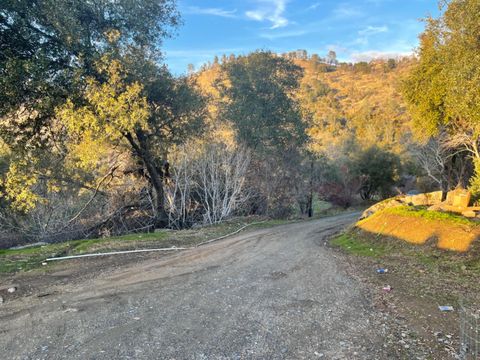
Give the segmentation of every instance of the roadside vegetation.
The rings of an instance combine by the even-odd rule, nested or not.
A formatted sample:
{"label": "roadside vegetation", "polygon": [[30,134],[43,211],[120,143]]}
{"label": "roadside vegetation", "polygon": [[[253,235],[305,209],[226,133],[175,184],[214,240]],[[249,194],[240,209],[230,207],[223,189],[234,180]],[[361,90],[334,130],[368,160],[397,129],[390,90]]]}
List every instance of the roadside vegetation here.
{"label": "roadside vegetation", "polygon": [[[244,217],[232,219],[224,223],[187,230],[161,230],[151,233],[137,233],[114,237],[68,241],[55,244],[45,244],[0,250],[0,273],[8,273],[20,271],[28,271],[41,267],[47,258],[64,256],[117,251],[154,248],[185,247],[194,246],[202,242],[226,235],[236,231],[246,225],[251,224],[247,229],[267,227],[288,223],[290,220],[271,220],[254,217],[248,218]],[[48,268],[54,267],[56,263],[48,263]]]}
{"label": "roadside vegetation", "polygon": [[[55,266],[55,262],[51,262],[46,265],[42,265],[47,258],[96,253],[153,248],[188,247],[195,246],[203,242],[233,233],[247,226],[243,231],[247,231],[281,225],[303,220],[302,218],[272,219],[265,217],[252,216],[248,217],[243,216],[231,218],[221,223],[180,230],[160,229],[154,232],[144,232],[112,237],[73,240],[51,244],[45,243],[22,246],[16,248],[0,249],[0,273],[24,272],[45,267],[49,269]],[[315,201],[314,206],[316,211],[314,219],[338,214],[344,212],[344,208],[332,206],[328,203]]]}

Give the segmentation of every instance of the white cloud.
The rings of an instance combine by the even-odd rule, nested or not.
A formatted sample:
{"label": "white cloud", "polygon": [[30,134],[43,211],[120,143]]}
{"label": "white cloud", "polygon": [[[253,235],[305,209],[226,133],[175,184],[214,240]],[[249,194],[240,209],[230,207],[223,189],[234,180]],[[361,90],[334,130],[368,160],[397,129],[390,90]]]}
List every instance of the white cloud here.
{"label": "white cloud", "polygon": [[274,29],[287,26],[289,24],[289,20],[284,16],[287,0],[257,0],[258,6],[256,9],[247,11],[245,15],[249,18],[256,21],[269,21],[272,25],[269,29]]}
{"label": "white cloud", "polygon": [[307,8],[306,10],[314,10],[318,8],[321,4],[320,2],[315,2],[317,3],[314,3],[308,7]]}
{"label": "white cloud", "polygon": [[259,37],[271,40],[278,39],[282,38],[297,37],[308,34],[309,32],[305,30],[294,30],[290,31],[277,32],[265,33],[261,33]]}
{"label": "white cloud", "polygon": [[369,50],[371,51],[355,52],[351,52],[350,57],[351,61],[356,62],[365,61],[369,61],[377,59],[385,59],[394,58],[394,59],[403,57],[412,56],[414,52],[387,52],[383,51]]}
{"label": "white cloud", "polygon": [[195,6],[189,6],[183,11],[188,14],[209,15],[222,17],[233,18],[237,16],[236,14],[237,10],[226,10],[219,8],[202,8]]}
{"label": "white cloud", "polygon": [[336,19],[356,18],[361,17],[365,15],[363,11],[349,4],[345,3],[341,3],[333,10],[333,14]]}
{"label": "white cloud", "polygon": [[365,36],[369,36],[380,33],[388,32],[388,27],[386,26],[377,26],[379,27],[373,26],[367,26],[367,27],[359,31],[358,32],[359,35]]}

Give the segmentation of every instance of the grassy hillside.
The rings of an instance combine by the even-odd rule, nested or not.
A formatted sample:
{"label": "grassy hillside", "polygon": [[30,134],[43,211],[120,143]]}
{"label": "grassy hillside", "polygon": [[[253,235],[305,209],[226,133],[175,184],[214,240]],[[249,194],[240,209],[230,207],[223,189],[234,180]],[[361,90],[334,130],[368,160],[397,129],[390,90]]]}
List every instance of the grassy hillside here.
{"label": "grassy hillside", "polygon": [[[353,132],[360,143],[366,147],[374,144],[387,147],[399,152],[403,151],[402,138],[410,132],[410,119],[400,92],[401,83],[416,61],[410,58],[406,58],[396,61],[379,60],[368,63],[348,64],[341,64],[335,67],[315,62],[315,58],[303,59],[298,59],[294,61],[304,69],[303,86],[318,87],[319,82],[328,88],[328,93],[322,97],[330,98],[326,106],[335,118],[343,118],[345,122],[340,125],[349,132]],[[316,98],[310,108],[315,112],[317,127],[324,123],[326,111],[325,107],[317,105],[326,99]]]}

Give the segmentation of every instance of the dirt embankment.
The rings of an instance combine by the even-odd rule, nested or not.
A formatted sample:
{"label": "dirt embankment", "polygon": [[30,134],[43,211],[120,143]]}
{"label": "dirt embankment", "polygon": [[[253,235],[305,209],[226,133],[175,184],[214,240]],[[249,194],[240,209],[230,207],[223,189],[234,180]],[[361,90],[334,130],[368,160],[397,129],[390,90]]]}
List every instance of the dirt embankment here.
{"label": "dirt embankment", "polygon": [[430,242],[435,243],[438,248],[446,250],[452,250],[462,252],[468,251],[476,240],[480,237],[480,223],[463,218],[459,216],[444,213],[411,209],[405,207],[399,208],[386,209],[358,222],[356,226],[361,229],[368,232],[397,238],[412,244],[416,244],[420,245]]}

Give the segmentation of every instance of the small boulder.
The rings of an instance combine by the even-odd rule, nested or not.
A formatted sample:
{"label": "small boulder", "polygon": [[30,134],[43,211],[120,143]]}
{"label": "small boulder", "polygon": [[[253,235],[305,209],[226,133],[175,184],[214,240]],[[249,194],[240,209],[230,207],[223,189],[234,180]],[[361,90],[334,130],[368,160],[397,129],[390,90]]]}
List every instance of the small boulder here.
{"label": "small boulder", "polygon": [[448,191],[447,196],[446,203],[455,207],[460,208],[465,208],[469,206],[471,198],[471,194],[468,190],[462,189],[454,189],[456,190]]}
{"label": "small boulder", "polygon": [[429,206],[439,204],[442,202],[442,191],[437,191],[433,192],[425,193],[409,196],[408,202],[413,204],[415,206]]}
{"label": "small boulder", "polygon": [[444,210],[442,206],[442,204],[435,204],[430,206],[426,209],[429,211],[440,211]]}
{"label": "small boulder", "polygon": [[442,202],[443,192],[441,191],[437,191],[433,192],[427,193],[425,195],[427,196],[429,205],[436,205],[441,203]]}
{"label": "small boulder", "polygon": [[417,195],[411,196],[411,203],[415,206],[424,206],[429,205],[429,200],[427,195],[425,194],[421,194]]}
{"label": "small boulder", "polygon": [[454,198],[453,202],[453,206],[456,206],[462,208],[468,207],[470,202],[471,196],[470,192],[466,192],[464,193],[458,193]]}
{"label": "small boulder", "polygon": [[18,289],[16,287],[11,287],[7,289],[7,292],[9,293],[13,293]]}
{"label": "small boulder", "polygon": [[380,202],[375,204],[364,211],[360,219],[363,219],[368,217],[372,215],[378,211],[388,208],[398,207],[404,205],[404,201],[403,196],[396,196],[398,197],[391,198]]}
{"label": "small boulder", "polygon": [[471,210],[466,210],[462,212],[462,216],[469,218],[475,218],[477,214],[476,213],[475,211]]}

